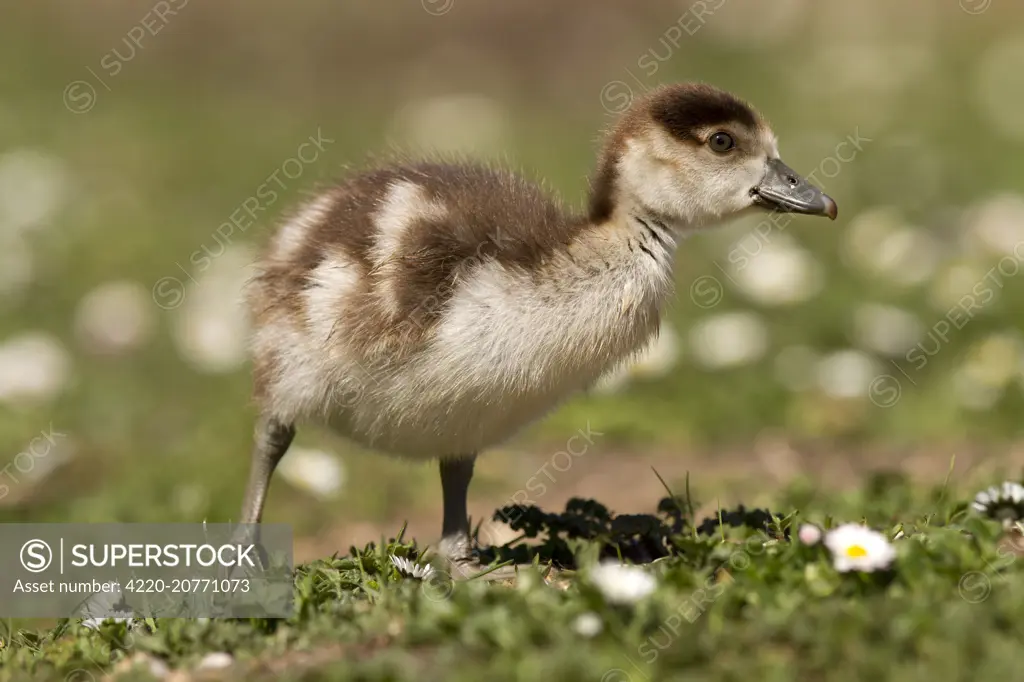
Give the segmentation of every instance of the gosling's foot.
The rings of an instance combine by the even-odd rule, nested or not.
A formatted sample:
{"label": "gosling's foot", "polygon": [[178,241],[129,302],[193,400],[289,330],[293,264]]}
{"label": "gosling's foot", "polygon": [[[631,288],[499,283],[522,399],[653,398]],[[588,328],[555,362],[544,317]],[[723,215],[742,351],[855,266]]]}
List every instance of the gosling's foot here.
{"label": "gosling's foot", "polygon": [[483,565],[474,554],[472,548],[472,542],[468,535],[459,535],[441,539],[438,548],[438,561],[435,562],[437,569],[445,572],[451,576],[454,581],[477,579],[492,581],[513,579],[516,575],[515,565]]}

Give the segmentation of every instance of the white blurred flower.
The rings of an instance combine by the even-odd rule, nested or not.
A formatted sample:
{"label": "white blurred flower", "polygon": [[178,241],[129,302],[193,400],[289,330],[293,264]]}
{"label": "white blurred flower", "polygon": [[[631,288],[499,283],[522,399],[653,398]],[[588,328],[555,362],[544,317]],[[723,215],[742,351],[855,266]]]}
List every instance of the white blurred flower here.
{"label": "white blurred flower", "polygon": [[1004,393],[1004,388],[1000,386],[986,385],[975,380],[961,368],[952,376],[952,391],[958,403],[963,407],[971,411],[982,412],[989,410],[997,403]]}
{"label": "white blurred flower", "polygon": [[134,613],[125,602],[123,594],[118,586],[112,591],[92,593],[81,605],[79,612],[83,617],[82,625],[91,629],[98,629],[101,624],[107,621],[133,623]]}
{"label": "white blurred flower", "polygon": [[389,558],[391,562],[399,571],[403,576],[421,580],[427,580],[433,575],[435,571],[434,567],[428,564],[418,564],[408,558],[400,557],[392,554]]}
{"label": "white blurred flower", "polygon": [[610,604],[633,604],[643,599],[653,593],[657,585],[656,579],[642,568],[622,564],[612,561],[605,561],[593,568],[590,574],[590,580]]}
{"label": "white blurred flower", "polygon": [[829,354],[820,360],[817,368],[818,384],[827,395],[837,398],[856,398],[866,396],[871,383],[881,372],[880,366],[872,356],[857,350],[847,349]]}
{"label": "white blurred flower", "polygon": [[[768,242],[757,244],[758,248],[754,255],[747,256],[740,262],[730,261],[730,276],[745,296],[753,301],[766,305],[781,305],[798,303],[813,297],[821,290],[824,279],[821,266],[811,254],[783,235],[777,235]],[[746,253],[741,242],[733,247],[737,253]]]}
{"label": "white blurred flower", "polygon": [[794,345],[782,349],[775,358],[774,369],[776,378],[779,383],[791,391],[804,391],[815,385],[817,367],[820,357],[816,351],[806,346]]}
{"label": "white blurred flower", "polygon": [[202,658],[198,664],[196,669],[201,671],[204,670],[221,670],[231,666],[234,660],[231,654],[224,652],[211,652]]}
{"label": "white blurred flower", "polygon": [[768,330],[759,316],[750,312],[731,312],[711,316],[697,322],[690,331],[690,343],[693,355],[698,363],[705,367],[715,369],[733,367],[755,362],[763,356],[768,346]]}
{"label": "white blurred flower", "polygon": [[1024,345],[1016,334],[1008,333],[991,335],[973,344],[967,353],[967,360],[953,374],[954,393],[961,405],[971,410],[980,411],[991,409],[1002,396],[1008,385],[1024,371]]}
{"label": "white blurred flower", "polygon": [[861,213],[852,220],[846,233],[843,248],[844,258],[852,265],[869,274],[883,276],[895,283],[907,286],[923,282],[932,276],[939,263],[941,253],[938,244],[927,232],[919,228],[906,225],[896,210],[888,207],[883,207]]}
{"label": "white blurred flower", "polygon": [[911,285],[920,283],[932,276],[939,262],[939,250],[932,237],[919,228],[907,228],[896,232],[884,238],[879,246],[877,270],[898,284]]}
{"label": "white blurred flower", "polygon": [[974,511],[1000,521],[1005,525],[1010,525],[1014,522],[1024,520],[1024,486],[1016,482],[1008,481],[999,486],[994,486],[977,493],[971,505]]}
{"label": "white blurred flower", "polygon": [[869,271],[874,268],[878,246],[882,240],[902,227],[903,221],[897,209],[887,206],[881,206],[859,213],[850,220],[849,226],[843,235],[842,255],[850,264]]}
{"label": "white blurred flower", "polygon": [[1019,373],[1024,362],[1024,345],[1016,333],[996,333],[989,336],[973,345],[968,352],[968,358],[963,370],[973,380],[986,386],[1004,387]]}
{"label": "white blurred flower", "polygon": [[977,77],[972,81],[976,88],[976,97],[967,98],[970,102],[978,105],[984,117],[994,128],[997,134],[1019,141],[1024,141],[1024,118],[1019,114],[1024,107],[1024,37],[1019,35],[992,44],[983,54],[978,64]]}
{"label": "white blurred flower", "polygon": [[822,540],[823,532],[821,528],[816,525],[809,523],[803,523],[798,530],[798,539],[803,545],[812,546],[817,544]]}
{"label": "white blurred flower", "polygon": [[[1001,287],[985,279],[990,268],[974,262],[961,262],[951,264],[938,273],[932,282],[929,293],[930,302],[934,309],[946,315],[951,309],[958,308],[963,309],[961,302],[965,296],[970,296],[975,303],[969,315],[977,315],[977,308],[985,308],[999,299]],[[969,314],[965,311],[961,313],[953,313],[963,318]],[[997,272],[994,277],[1000,277]],[[978,292],[974,293],[977,286]]]}
{"label": "white blurred flower", "polygon": [[209,501],[208,489],[204,485],[194,484],[177,485],[172,494],[173,507],[182,517],[193,518],[208,507]]}
{"label": "white blurred flower", "polygon": [[201,371],[212,373],[223,373],[237,369],[245,362],[247,355],[248,320],[244,302],[244,287],[249,277],[254,255],[251,249],[243,247],[228,247],[216,258],[211,257],[209,266],[186,291],[184,303],[177,311],[172,330],[180,352],[187,361]]}
{"label": "white blurred flower", "polygon": [[872,303],[859,306],[854,315],[854,335],[859,345],[873,351],[891,356],[901,356],[918,342],[922,336],[923,328],[917,317],[911,313],[896,307]]}
{"label": "white blurred flower", "polygon": [[599,615],[593,612],[586,612],[579,615],[574,619],[573,628],[580,636],[587,638],[592,638],[599,634],[603,629],[603,623]]}
{"label": "white blurred flower", "polygon": [[670,324],[663,323],[657,336],[635,359],[621,365],[603,376],[594,386],[592,390],[596,393],[613,393],[625,387],[633,378],[653,378],[666,375],[677,363],[679,356],[679,338]]}
{"label": "white blurred flower", "polygon": [[840,572],[848,572],[852,571],[869,572],[886,569],[895,561],[896,552],[886,537],[874,530],[858,524],[843,524],[825,534],[824,544],[832,552],[835,569]]}
{"label": "white blurred flower", "polygon": [[[162,660],[151,655],[141,652],[137,652],[129,658],[124,659],[112,669],[112,674],[115,679],[118,677],[125,677],[121,672],[144,670],[152,677],[158,680],[161,680],[169,677],[171,673],[169,666]],[[196,618],[197,621],[205,620]]]}
{"label": "white blurred flower", "polygon": [[965,216],[967,224],[966,236],[973,242],[995,257],[1010,256],[1019,256],[1024,254],[1024,197],[1014,193],[1004,193],[990,198],[972,207]]}
{"label": "white blurred flower", "polygon": [[395,118],[394,127],[397,135],[412,146],[446,152],[475,152],[500,149],[508,125],[506,113],[497,101],[489,97],[473,93],[459,93],[414,100],[404,107]]}
{"label": "white blurred flower", "polygon": [[71,370],[71,360],[66,350],[56,338],[41,332],[28,332],[0,343],[0,402],[16,403],[23,400],[43,402],[52,400],[66,388]]}
{"label": "white blurred flower", "polygon": [[50,220],[66,201],[68,190],[68,172],[63,161],[49,154],[33,149],[16,149],[0,156],[0,232],[7,232],[16,235],[26,230],[37,228]]}
{"label": "white blurred flower", "polygon": [[346,479],[345,469],[339,458],[325,451],[292,446],[279,465],[278,470],[283,478],[293,485],[324,499],[337,497]]}
{"label": "white blurred flower", "polygon": [[138,284],[128,281],[114,281],[101,285],[90,292],[80,301],[75,316],[75,331],[80,343],[89,351],[98,354],[113,355],[132,350],[140,346],[150,335],[153,329],[153,317],[154,307],[149,293]]}
{"label": "white blurred flower", "polygon": [[80,623],[85,627],[90,629],[97,630],[105,622],[112,622],[117,623],[121,622],[132,623],[135,614],[129,610],[123,611],[113,611],[114,615],[107,617],[91,617],[83,619]]}

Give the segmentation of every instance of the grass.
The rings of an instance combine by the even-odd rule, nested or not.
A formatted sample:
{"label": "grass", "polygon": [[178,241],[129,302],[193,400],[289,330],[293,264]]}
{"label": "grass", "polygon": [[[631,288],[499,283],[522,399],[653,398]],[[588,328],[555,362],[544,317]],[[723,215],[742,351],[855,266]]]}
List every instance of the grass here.
{"label": "grass", "polygon": [[[211,374],[188,362],[173,334],[184,313],[147,306],[151,334],[133,350],[109,357],[92,352],[76,337],[75,320],[84,296],[102,284],[127,280],[147,294],[201,248],[216,249],[215,230],[318,129],[334,141],[233,246],[255,249],[305,193],[404,138],[391,121],[397,112],[428,98],[464,93],[487,96],[503,114],[497,155],[547,181],[574,206],[583,201],[599,128],[611,122],[601,88],[620,79],[642,86],[696,78],[731,88],[756,102],[774,122],[788,164],[809,173],[854,131],[874,140],[826,184],[843,209],[835,225],[800,220],[758,242],[748,222],[696,237],[679,256],[677,301],[667,319],[683,341],[679,363],[665,375],[636,381],[620,394],[581,397],[564,406],[515,444],[517,451],[489,453],[473,494],[506,501],[535,469],[520,454],[549,455],[585,426],[603,434],[585,466],[589,475],[634,453],[679,453],[699,471],[695,453],[737,449],[761,457],[754,441],[772,432],[846,462],[882,447],[950,452],[954,445],[1001,453],[1018,437],[1024,396],[1019,354],[1004,358],[989,342],[1009,336],[1019,348],[1024,289],[1004,277],[992,302],[936,342],[953,304],[935,294],[944,281],[968,294],[1004,255],[978,245],[970,212],[996,194],[1021,190],[1021,138],[993,124],[992,107],[980,98],[993,49],[1017,42],[1021,7],[999,2],[981,16],[962,13],[955,2],[918,20],[899,4],[877,0],[838,22],[840,3],[808,3],[788,40],[740,49],[723,38],[751,17],[743,3],[726,3],[647,78],[637,67],[680,18],[681,8],[652,2],[647,10],[599,12],[601,3],[567,5],[541,20],[458,2],[445,18],[424,13],[422,3],[387,9],[329,3],[192,3],[142,49],[87,113],[71,113],[61,103],[65,86],[88,75],[147,11],[128,3],[82,14],[68,3],[41,0],[0,25],[0,54],[23,66],[0,73],[0,89],[15,106],[0,107],[0,153],[40,152],[59,161],[70,188],[24,239],[34,258],[31,282],[0,300],[0,342],[38,330],[59,339],[70,355],[71,379],[62,394],[40,403],[5,404],[0,415],[0,522],[219,522],[236,518],[247,471],[253,418],[247,367]],[[303,566],[296,576],[298,612],[291,621],[155,621],[131,632],[114,623],[94,632],[74,623],[3,626],[0,678],[90,682],[142,651],[187,670],[209,651],[231,651],[237,677],[260,679],[464,680],[829,679],[977,679],[992,673],[1016,679],[1022,609],[1017,562],[998,552],[1000,528],[964,514],[964,494],[881,477],[848,496],[828,496],[803,484],[773,496],[758,479],[758,500],[793,522],[862,519],[892,535],[902,526],[897,568],[887,584],[835,574],[827,556],[781,541],[747,557],[738,541],[758,535],[749,527],[706,533],[655,530],[656,542],[612,546],[612,521],[589,538],[544,544],[544,528],[580,519],[532,515],[545,558],[584,566],[580,575],[559,571],[554,588],[528,569],[515,585],[461,583],[443,600],[435,587],[401,579],[384,559],[388,552],[414,552],[407,542],[363,549]],[[415,468],[358,450],[320,431],[302,429],[297,442],[340,454],[348,478],[340,497],[322,500],[277,477],[265,518],[292,525],[297,538],[355,536],[357,525],[436,513],[439,505],[436,467]],[[755,301],[723,273],[741,244],[754,248],[791,241],[813,255],[826,277],[820,292],[790,306]],[[805,386],[780,382],[779,357],[796,345],[821,357],[851,348],[862,351],[903,384],[897,403],[881,407],[868,396],[837,398],[822,389],[810,364]],[[907,285],[850,260],[850,235],[864,223],[881,223],[883,241],[907,229],[934,241],[938,262],[928,279]],[[744,366],[711,370],[697,361],[689,333],[703,320],[728,312],[755,312],[769,331],[764,357]],[[585,580],[587,561],[619,551],[650,564],[659,577],[658,593],[632,611],[606,607]],[[857,312],[865,303],[899,307],[920,322],[920,334],[907,349],[883,352],[867,347],[856,333]],[[31,441],[49,430],[60,433],[60,465],[24,477],[10,467]],[[692,298],[692,285],[709,276],[721,281],[721,300],[709,309]],[[868,49],[882,70],[852,52],[826,74],[815,69],[832,50]],[[597,612],[604,630],[591,639],[575,633],[577,616]],[[980,383],[982,402],[965,403],[964,376]],[[587,41],[566,43],[566,26],[579,27],[585,11]],[[712,489],[734,498],[747,490],[731,482]],[[731,580],[706,584],[724,562]],[[0,223],[0,249],[7,251],[9,226]],[[655,501],[637,493],[631,509]],[[664,547],[687,550],[655,558]],[[927,347],[927,365],[912,362]]]}
{"label": "grass", "polygon": [[[539,549],[553,540],[533,544],[534,563],[521,568],[515,581],[451,581],[443,571],[424,581],[401,576],[387,555],[415,557],[419,550],[403,537],[298,567],[295,573],[296,612],[289,620],[146,620],[133,625],[107,622],[97,632],[67,620],[48,630],[7,632],[0,656],[0,680],[93,679],[141,653],[187,671],[210,652],[229,652],[236,658],[227,678],[254,680],[601,680],[608,682],[672,679],[703,680],[920,680],[1013,679],[1024,634],[1024,591],[1020,590],[1019,535],[1007,534],[1000,523],[977,515],[948,484],[925,490],[896,475],[877,475],[856,493],[830,498],[823,507],[805,487],[792,487],[779,495],[778,513],[764,526],[766,515],[720,512],[702,524],[678,523],[690,501],[665,499],[661,506],[663,528],[675,527],[660,539],[666,555],[644,567],[656,576],[657,587],[649,597],[629,606],[608,604],[589,576],[599,554],[627,553],[636,528],[602,533],[570,523],[571,511],[526,524],[541,537],[559,523],[559,538],[573,549],[566,569],[544,563]],[[791,531],[807,520],[828,527],[841,521],[865,522],[894,540],[898,556],[890,571],[870,573],[837,573],[826,547],[802,545]],[[600,619],[600,631],[589,636],[578,631],[577,619],[588,612]],[[578,500],[572,504],[600,515],[600,504]],[[118,679],[150,679],[140,668]]]}

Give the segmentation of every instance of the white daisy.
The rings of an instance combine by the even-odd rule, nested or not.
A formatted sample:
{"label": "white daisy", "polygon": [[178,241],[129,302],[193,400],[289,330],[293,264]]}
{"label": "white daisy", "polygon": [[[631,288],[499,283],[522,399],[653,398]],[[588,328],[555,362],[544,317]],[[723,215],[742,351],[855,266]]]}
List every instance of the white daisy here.
{"label": "white daisy", "polygon": [[234,660],[231,654],[224,652],[211,652],[202,658],[197,666],[197,670],[219,670],[224,669],[232,665]]}
{"label": "white daisy", "polygon": [[108,617],[92,617],[86,618],[81,621],[82,625],[89,629],[98,630],[101,624],[105,622],[126,622],[131,626],[134,616],[133,612],[129,610],[123,611],[113,611],[115,615]]}
{"label": "white daisy", "polygon": [[1002,521],[1006,525],[1024,519],[1024,486],[1018,483],[1006,481],[1000,486],[991,487],[978,493],[971,505],[974,510],[991,518]]}
{"label": "white daisy", "polygon": [[736,311],[709,316],[696,322],[690,332],[690,344],[695,361],[701,366],[710,369],[726,369],[756,362],[763,356],[769,345],[769,334],[768,327],[756,313]]}
{"label": "white daisy", "polygon": [[120,588],[116,588],[113,592],[95,592],[83,602],[77,614],[83,616],[82,625],[90,629],[98,629],[103,622],[125,622],[131,630],[136,623],[134,612],[125,601],[124,596]]}
{"label": "white daisy", "polygon": [[150,655],[140,652],[136,652],[131,658],[122,660],[115,668],[113,672],[114,676],[120,676],[121,670],[125,671],[141,669],[148,671],[151,676],[159,680],[166,678],[170,675],[171,671],[167,664],[163,661]]}
{"label": "white daisy", "polygon": [[19,403],[26,401],[41,403],[51,401],[64,391],[70,382],[72,363],[70,356],[58,339],[46,333],[29,331],[0,343],[0,402]]}
{"label": "white daisy", "polygon": [[868,396],[873,380],[882,373],[882,367],[872,355],[853,349],[844,349],[830,354],[820,359],[816,366],[817,382],[822,391],[830,397],[845,399],[851,399]]}
{"label": "white daisy", "polygon": [[798,530],[798,538],[801,543],[808,546],[816,545],[820,542],[823,536],[823,532],[817,525],[806,523],[800,526]]}
{"label": "white daisy", "polygon": [[609,561],[603,562],[594,568],[591,573],[591,580],[609,603],[618,604],[633,604],[650,595],[656,589],[656,579],[640,568]]}
{"label": "white daisy", "polygon": [[334,499],[340,494],[347,478],[344,465],[340,459],[332,453],[323,450],[299,447],[293,447],[289,452],[289,457],[283,459],[278,468],[281,477],[297,487],[313,494],[320,499]]}
{"label": "white daisy", "polygon": [[[743,295],[755,302],[767,306],[778,306],[802,302],[814,296],[821,290],[824,278],[822,267],[809,252],[799,246],[794,240],[778,235],[770,242],[761,244],[761,235],[755,233],[736,243],[730,252],[730,262],[733,263],[732,253],[743,254],[756,253],[751,258],[744,258],[730,267],[730,279],[740,290]],[[747,248],[752,241],[752,248]]]}
{"label": "white daisy", "polygon": [[596,614],[592,612],[586,612],[581,614],[574,620],[573,629],[580,635],[586,638],[592,638],[601,632],[603,628],[603,623],[600,617]]}
{"label": "white daisy", "polygon": [[136,349],[149,338],[155,325],[153,304],[149,292],[135,282],[123,280],[106,283],[92,290],[80,301],[75,314],[75,332],[80,343],[90,352],[103,355],[118,355]]}
{"label": "white daisy", "polygon": [[200,253],[209,261],[204,267],[188,275],[192,280],[184,291],[183,303],[175,312],[172,329],[174,339],[182,357],[199,371],[213,374],[231,372],[243,365],[247,357],[249,325],[248,315],[244,305],[244,288],[251,275],[255,252],[247,246],[225,247],[215,243],[206,245]]}
{"label": "white daisy", "polygon": [[1024,197],[1014,193],[1001,193],[976,204],[967,211],[965,218],[967,229],[963,236],[968,248],[974,247],[973,251],[982,250],[992,256],[1000,257],[1014,254],[1014,249],[1024,238]]}
{"label": "white daisy", "polygon": [[425,580],[431,577],[435,571],[434,567],[428,564],[418,564],[407,558],[390,555],[390,560],[403,576],[414,578],[420,580]]}
{"label": "white daisy", "polygon": [[825,534],[824,543],[833,555],[834,565],[837,571],[842,572],[856,571],[867,572],[887,569],[895,559],[895,550],[884,535],[859,524],[844,524]]}
{"label": "white daisy", "polygon": [[904,355],[918,343],[923,333],[923,327],[920,321],[914,314],[897,307],[873,303],[861,305],[856,311],[854,317],[854,335],[859,345],[869,350],[889,356],[899,357]]}
{"label": "white daisy", "polygon": [[963,382],[982,388],[1004,389],[1018,376],[1024,363],[1024,344],[1019,335],[1009,332],[1002,332],[989,335],[971,346],[967,353],[966,361],[959,371]]}
{"label": "white daisy", "polygon": [[941,260],[940,246],[932,236],[924,229],[908,225],[896,209],[884,207],[862,213],[852,219],[846,234],[842,257],[852,265],[872,275],[881,275],[898,284],[911,285],[926,281],[933,275]]}
{"label": "white daisy", "polygon": [[[943,268],[928,282],[928,293],[929,303],[932,309],[944,315],[958,305],[963,296],[970,294],[977,283],[983,280],[992,266],[983,261],[961,258],[945,262]],[[993,286],[987,305],[999,300],[1003,290]],[[930,337],[934,335],[934,330],[930,329],[927,333]],[[931,348],[935,343],[934,339],[930,338]]]}

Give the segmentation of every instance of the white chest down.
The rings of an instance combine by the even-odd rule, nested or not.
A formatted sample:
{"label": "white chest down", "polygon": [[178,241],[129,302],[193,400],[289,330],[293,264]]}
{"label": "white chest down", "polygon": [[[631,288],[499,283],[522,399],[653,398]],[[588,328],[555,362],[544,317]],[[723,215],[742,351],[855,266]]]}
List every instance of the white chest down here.
{"label": "white chest down", "polygon": [[[602,277],[567,271],[556,281],[540,281],[510,272],[496,263],[485,264],[456,290],[428,348],[402,364],[373,372],[354,363],[329,373],[332,378],[350,373],[354,379],[335,390],[345,399],[336,399],[327,423],[339,433],[366,446],[400,456],[418,458],[472,454],[502,442],[639,351],[648,343],[658,327],[658,312],[669,292],[667,274],[645,255],[646,264],[625,251]],[[665,267],[672,267],[666,254]]]}

